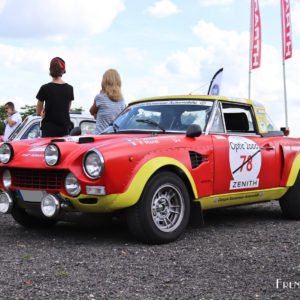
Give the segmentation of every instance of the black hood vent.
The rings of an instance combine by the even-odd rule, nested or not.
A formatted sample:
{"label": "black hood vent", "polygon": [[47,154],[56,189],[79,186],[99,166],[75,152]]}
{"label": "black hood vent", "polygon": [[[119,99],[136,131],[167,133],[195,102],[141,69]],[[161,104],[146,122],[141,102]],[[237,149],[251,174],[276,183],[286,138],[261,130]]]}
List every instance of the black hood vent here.
{"label": "black hood vent", "polygon": [[94,138],[92,137],[83,137],[79,138],[78,144],[79,143],[80,144],[89,143],[93,143],[94,142]]}
{"label": "black hood vent", "polygon": [[197,168],[201,163],[209,161],[208,160],[208,155],[202,155],[198,153],[193,151],[189,151],[190,158],[191,162],[192,168],[193,169]]}

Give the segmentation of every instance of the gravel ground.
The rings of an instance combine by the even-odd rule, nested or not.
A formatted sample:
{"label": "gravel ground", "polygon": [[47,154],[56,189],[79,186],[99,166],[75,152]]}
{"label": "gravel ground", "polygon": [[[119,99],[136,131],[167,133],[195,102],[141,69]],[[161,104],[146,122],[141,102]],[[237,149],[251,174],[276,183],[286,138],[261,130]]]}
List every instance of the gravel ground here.
{"label": "gravel ground", "polygon": [[286,220],[282,217],[278,203],[274,201],[269,203],[210,211],[205,213],[206,226],[199,228],[189,227],[180,240],[166,245],[146,245],[138,243],[133,239],[124,223],[118,223],[100,226],[60,223],[52,229],[35,231],[26,229],[15,223],[10,215],[0,215],[1,240],[0,263],[0,299],[131,299],[272,299],[300,299],[300,222]]}

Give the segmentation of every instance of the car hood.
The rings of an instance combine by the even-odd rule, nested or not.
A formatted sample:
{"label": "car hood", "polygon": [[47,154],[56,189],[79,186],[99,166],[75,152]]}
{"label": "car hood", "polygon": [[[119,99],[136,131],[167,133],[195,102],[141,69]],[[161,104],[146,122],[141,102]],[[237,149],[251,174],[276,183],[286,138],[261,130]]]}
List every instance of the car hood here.
{"label": "car hood", "polygon": [[[155,148],[157,146],[161,147],[165,144],[166,147],[170,147],[170,141],[178,145],[178,135],[162,135],[154,136],[150,134],[134,134],[114,134],[94,136],[87,136],[55,138],[42,138],[38,139],[13,141],[9,143],[13,149],[13,159],[6,165],[9,167],[32,168],[49,168],[44,159],[44,153],[48,144],[53,143],[57,145],[60,151],[61,159],[57,168],[65,168],[74,163],[77,159],[81,159],[86,151],[94,148],[98,150],[103,154],[108,157],[122,153],[135,151],[149,149],[149,145]],[[185,136],[181,134],[180,136],[184,138]],[[135,146],[142,146],[142,148]]]}

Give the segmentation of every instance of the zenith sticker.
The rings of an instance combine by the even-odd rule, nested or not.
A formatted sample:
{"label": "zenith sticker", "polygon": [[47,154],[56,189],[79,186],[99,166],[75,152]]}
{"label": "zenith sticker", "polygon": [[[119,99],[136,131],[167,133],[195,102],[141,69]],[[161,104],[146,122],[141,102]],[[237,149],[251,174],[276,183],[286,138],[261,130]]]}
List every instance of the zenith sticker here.
{"label": "zenith sticker", "polygon": [[233,136],[228,137],[229,145],[229,156],[231,172],[234,179],[230,181],[230,190],[254,188],[259,186],[259,180],[258,175],[260,171],[261,167],[261,152],[259,146],[253,141],[249,139],[243,137]]}

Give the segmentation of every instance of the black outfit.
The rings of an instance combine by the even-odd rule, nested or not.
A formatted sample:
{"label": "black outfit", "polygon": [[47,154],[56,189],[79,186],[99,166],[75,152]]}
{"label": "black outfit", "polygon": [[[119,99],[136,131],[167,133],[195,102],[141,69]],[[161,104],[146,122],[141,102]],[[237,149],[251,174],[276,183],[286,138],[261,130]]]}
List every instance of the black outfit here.
{"label": "black outfit", "polygon": [[70,123],[69,108],[70,101],[74,100],[73,87],[67,83],[61,84],[53,83],[49,83],[42,86],[41,87],[36,97],[40,101],[45,102],[45,117],[42,121],[42,125],[41,128],[43,137],[60,137],[68,134],[70,129],[71,121]]}

